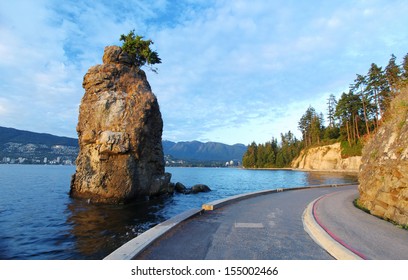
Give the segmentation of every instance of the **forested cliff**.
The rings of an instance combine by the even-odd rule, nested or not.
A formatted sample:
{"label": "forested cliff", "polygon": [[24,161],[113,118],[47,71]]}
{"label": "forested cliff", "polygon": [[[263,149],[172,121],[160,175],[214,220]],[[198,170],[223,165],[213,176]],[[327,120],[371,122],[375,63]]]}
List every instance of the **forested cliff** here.
{"label": "forested cliff", "polygon": [[[312,169],[322,169],[320,168],[309,168],[313,166],[331,166],[335,169],[343,169],[347,165],[352,166],[352,169],[357,170],[358,157],[361,156],[364,145],[379,129],[389,110],[391,102],[399,92],[399,89],[408,84],[408,53],[402,60],[401,64],[397,63],[395,55],[391,55],[388,65],[384,68],[372,63],[365,75],[357,74],[355,80],[350,84],[348,92],[343,92],[338,100],[333,93],[327,99],[326,126],[323,113],[317,111],[310,105],[298,121],[298,128],[302,135],[302,139],[297,139],[291,131],[281,134],[280,142],[274,138],[270,141],[263,144],[250,143],[243,157],[243,166],[247,168],[273,168],[292,167]],[[322,150],[335,150],[338,164],[318,163],[317,161],[326,159],[322,154]],[[336,144],[330,148],[320,147]]]}

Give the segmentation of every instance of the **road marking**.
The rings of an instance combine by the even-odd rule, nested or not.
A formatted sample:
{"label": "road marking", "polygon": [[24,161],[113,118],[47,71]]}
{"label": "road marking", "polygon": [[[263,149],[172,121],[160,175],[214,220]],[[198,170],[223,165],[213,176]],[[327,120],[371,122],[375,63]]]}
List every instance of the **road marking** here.
{"label": "road marking", "polygon": [[236,223],[234,224],[235,228],[264,228],[264,225],[261,223]]}

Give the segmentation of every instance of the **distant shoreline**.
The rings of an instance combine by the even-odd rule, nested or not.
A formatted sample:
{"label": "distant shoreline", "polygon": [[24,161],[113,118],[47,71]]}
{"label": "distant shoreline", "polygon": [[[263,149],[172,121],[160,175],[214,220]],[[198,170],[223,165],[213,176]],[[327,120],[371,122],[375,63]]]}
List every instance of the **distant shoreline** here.
{"label": "distant shoreline", "polygon": [[318,172],[337,173],[346,173],[357,174],[360,172],[357,170],[346,170],[340,169],[342,170],[336,169],[325,170],[317,169],[309,169],[291,168],[250,168],[246,168],[242,167],[242,169],[251,170],[271,170],[271,171],[275,170],[279,171],[280,170],[293,171],[312,172]]}

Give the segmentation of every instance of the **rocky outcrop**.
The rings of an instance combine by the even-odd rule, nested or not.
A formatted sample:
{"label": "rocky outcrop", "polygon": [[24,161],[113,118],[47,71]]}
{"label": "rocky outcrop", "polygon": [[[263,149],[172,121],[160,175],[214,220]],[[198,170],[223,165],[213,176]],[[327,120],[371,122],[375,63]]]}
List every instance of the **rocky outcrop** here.
{"label": "rocky outcrop", "polygon": [[80,151],[76,162],[77,168],[72,180],[70,193],[72,197],[87,198],[93,202],[114,203],[126,202],[135,198],[160,194],[169,192],[171,174],[165,172],[165,166],[161,139],[163,123],[157,100],[151,89],[144,72],[137,67],[133,65],[128,55],[116,46],[105,47],[102,65],[97,65],[90,68],[84,77],[83,86],[85,93],[81,102],[77,129]]}
{"label": "rocky outcrop", "polygon": [[330,171],[339,171],[358,172],[361,162],[361,157],[357,156],[346,158],[342,158],[341,153],[341,148],[340,143],[335,143],[335,144],[311,148],[302,151],[298,157],[293,161],[291,167],[301,169],[307,170]]}
{"label": "rocky outcrop", "polygon": [[376,134],[364,147],[361,170],[359,177],[360,184],[359,189],[360,195],[359,204],[368,209],[372,214],[404,225],[408,225],[408,89],[404,89],[391,103],[391,107],[388,111],[390,115],[387,116],[385,122],[380,128]]}
{"label": "rocky outcrop", "polygon": [[197,184],[193,186],[190,188],[188,188],[183,184],[179,182],[177,182],[174,187],[175,191],[179,193],[185,194],[189,194],[193,193],[194,194],[202,192],[210,192],[211,190],[207,185],[201,184]]}

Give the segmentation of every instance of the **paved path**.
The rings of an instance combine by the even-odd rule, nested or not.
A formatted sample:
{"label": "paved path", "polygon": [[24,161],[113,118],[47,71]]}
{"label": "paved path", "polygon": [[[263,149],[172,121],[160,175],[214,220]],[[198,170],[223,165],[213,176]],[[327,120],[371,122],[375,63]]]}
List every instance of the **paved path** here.
{"label": "paved path", "polygon": [[329,254],[314,242],[304,230],[302,220],[302,214],[308,204],[315,199],[323,195],[346,189],[353,189],[357,187],[342,187],[340,188],[321,188],[279,192],[246,199],[203,214],[187,220],[183,222],[151,244],[145,251],[138,255],[136,259],[229,259],[278,259],[287,260],[294,259],[298,260],[305,259],[333,259]]}
{"label": "paved path", "polygon": [[375,259],[379,260],[400,259],[408,260],[408,231],[399,228],[390,223],[368,214],[354,207],[353,201],[358,195],[358,189],[354,188],[330,194],[317,201],[315,208],[315,215],[327,229],[335,235],[335,237],[360,254],[366,259]]}
{"label": "paved path", "polygon": [[[215,210],[202,212],[202,214],[191,217],[191,214],[200,213],[196,210],[191,210],[165,222],[129,242],[108,256],[107,259],[126,259],[134,257],[138,259],[169,259],[173,260],[188,259],[266,259],[295,260],[331,259],[335,256],[341,259],[373,259],[401,259],[408,260],[408,231],[399,228],[385,221],[370,215],[354,207],[353,200],[358,197],[357,186],[344,186],[293,190],[259,195],[239,201],[232,202]],[[305,232],[306,227],[311,236]]]}

